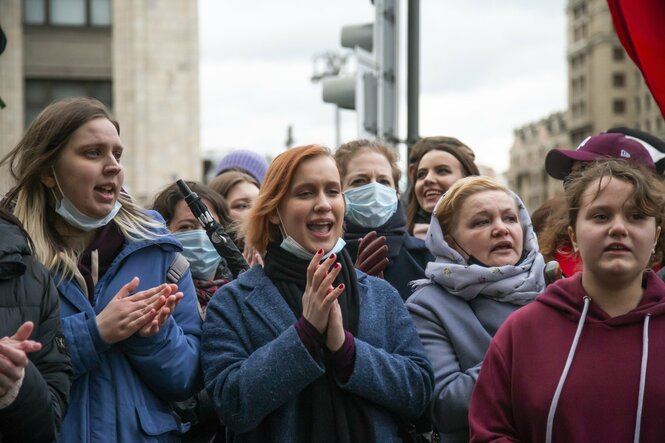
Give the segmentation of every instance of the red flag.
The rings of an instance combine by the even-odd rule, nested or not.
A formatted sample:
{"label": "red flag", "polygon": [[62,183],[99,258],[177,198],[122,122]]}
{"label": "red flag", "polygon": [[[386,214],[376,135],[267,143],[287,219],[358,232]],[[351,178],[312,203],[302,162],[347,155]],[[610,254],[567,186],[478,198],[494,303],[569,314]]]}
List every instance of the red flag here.
{"label": "red flag", "polygon": [[665,0],[607,0],[611,13],[616,32],[624,48],[642,73],[646,83],[665,118]]}

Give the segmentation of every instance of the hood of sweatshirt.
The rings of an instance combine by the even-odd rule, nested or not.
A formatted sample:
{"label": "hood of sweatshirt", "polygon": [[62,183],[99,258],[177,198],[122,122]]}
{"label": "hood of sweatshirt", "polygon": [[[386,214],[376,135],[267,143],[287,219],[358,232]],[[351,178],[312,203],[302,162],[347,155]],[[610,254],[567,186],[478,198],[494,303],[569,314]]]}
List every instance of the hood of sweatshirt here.
{"label": "hood of sweatshirt", "polygon": [[[612,318],[591,299],[585,321],[587,323],[594,323],[601,322],[609,326],[643,322],[645,317],[648,313],[653,317],[665,314],[665,284],[654,272],[650,271],[644,274],[643,283],[644,290],[642,299],[637,307],[628,313]],[[572,277],[560,280],[548,286],[543,293],[537,297],[536,301],[558,311],[565,317],[575,322],[579,321],[584,305],[584,299],[587,295],[581,283],[582,273],[577,273]]]}
{"label": "hood of sweatshirt", "polygon": [[572,339],[570,350],[566,362],[550,405],[545,438],[545,443],[551,443],[556,410],[562,390],[575,357],[578,342],[585,326],[594,323],[601,323],[607,327],[614,327],[631,324],[642,324],[642,355],[639,382],[639,395],[634,434],[634,441],[639,441],[649,354],[649,324],[651,318],[663,315],[665,308],[664,296],[665,292],[665,284],[654,272],[650,271],[643,275],[643,294],[642,299],[636,308],[625,314],[612,318],[596,304],[585,292],[581,284],[582,273],[577,273],[573,277],[561,280],[547,287],[543,293],[535,301],[557,311],[570,320],[577,323],[577,327],[575,335]]}

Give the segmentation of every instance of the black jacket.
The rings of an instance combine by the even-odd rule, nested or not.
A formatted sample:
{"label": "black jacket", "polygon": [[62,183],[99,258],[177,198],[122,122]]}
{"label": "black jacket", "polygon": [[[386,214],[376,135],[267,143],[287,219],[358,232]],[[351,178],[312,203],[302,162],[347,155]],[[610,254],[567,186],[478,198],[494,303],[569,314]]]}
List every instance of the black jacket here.
{"label": "black jacket", "polygon": [[26,368],[23,382],[17,397],[8,407],[0,410],[0,442],[49,442],[54,440],[66,410],[72,374],[71,365],[59,319],[59,299],[57,290],[48,272],[31,254],[25,237],[18,227],[0,219],[0,337],[12,336],[25,321],[32,321],[35,327],[30,338],[43,344],[40,351],[28,354],[30,362]]}

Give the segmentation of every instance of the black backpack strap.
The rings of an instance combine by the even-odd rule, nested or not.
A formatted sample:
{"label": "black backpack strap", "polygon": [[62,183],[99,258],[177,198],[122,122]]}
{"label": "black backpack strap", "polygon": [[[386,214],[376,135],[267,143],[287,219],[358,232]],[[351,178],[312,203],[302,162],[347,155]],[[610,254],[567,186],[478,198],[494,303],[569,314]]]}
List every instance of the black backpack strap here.
{"label": "black backpack strap", "polygon": [[189,263],[185,257],[181,253],[177,252],[172,263],[167,271],[166,278],[167,283],[173,283],[177,284],[189,268]]}

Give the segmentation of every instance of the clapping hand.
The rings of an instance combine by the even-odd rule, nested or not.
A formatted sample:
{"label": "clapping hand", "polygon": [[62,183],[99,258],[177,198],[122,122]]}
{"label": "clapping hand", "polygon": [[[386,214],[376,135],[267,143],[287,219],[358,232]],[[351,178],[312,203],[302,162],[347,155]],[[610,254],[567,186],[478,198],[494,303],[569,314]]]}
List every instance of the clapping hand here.
{"label": "clapping hand", "polygon": [[334,352],[338,351],[344,343],[345,339],[345,333],[343,325],[343,320],[339,301],[335,299],[331,308],[328,321],[328,326],[326,336],[326,346],[330,352]]}
{"label": "clapping hand", "polygon": [[243,256],[250,267],[255,266],[253,265],[258,264],[263,267],[264,263],[262,258],[259,252],[252,246],[246,243],[243,252]]}
{"label": "clapping hand", "polygon": [[389,264],[388,256],[388,248],[385,236],[379,236],[375,231],[371,231],[362,238],[359,243],[355,267],[369,275],[383,278],[383,272]]}
{"label": "clapping hand", "polygon": [[134,277],[130,282],[124,285],[107,305],[96,317],[97,325],[101,338],[109,345],[126,339],[146,326],[151,327],[146,331],[147,335],[154,330],[155,319],[158,326],[163,323],[182,296],[172,298],[172,293],[177,286],[169,284],[164,284],[133,294],[132,293],[139,285],[139,277]]}
{"label": "clapping hand", "polygon": [[153,307],[155,310],[159,306],[161,306],[158,311],[156,317],[150,322],[140,329],[139,334],[145,337],[155,335],[160,329],[163,324],[167,321],[169,316],[172,315],[177,305],[183,297],[183,292],[177,292],[177,284],[168,284],[166,289],[170,290],[168,296],[166,290],[163,295],[167,295],[164,304],[159,304],[158,302],[154,302]]}
{"label": "clapping hand", "polygon": [[42,347],[41,343],[29,339],[34,327],[33,323],[29,321],[22,324],[13,336],[0,338],[0,397],[4,396],[21,378],[24,370],[27,366],[29,361],[27,355],[29,353],[39,351]]}
{"label": "clapping hand", "polygon": [[341,263],[335,263],[336,254],[331,254],[323,263],[319,263],[323,255],[323,250],[319,250],[311,260],[307,270],[307,280],[304,294],[302,299],[303,305],[303,317],[311,324],[322,334],[326,332],[330,315],[330,311],[334,303],[345,288],[343,283],[334,288],[332,284],[341,270]]}

